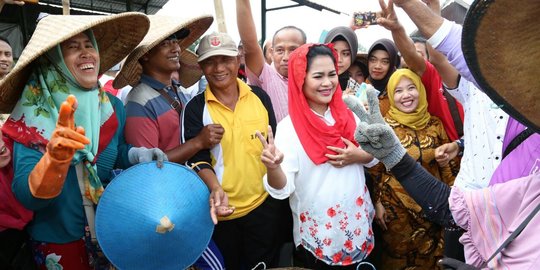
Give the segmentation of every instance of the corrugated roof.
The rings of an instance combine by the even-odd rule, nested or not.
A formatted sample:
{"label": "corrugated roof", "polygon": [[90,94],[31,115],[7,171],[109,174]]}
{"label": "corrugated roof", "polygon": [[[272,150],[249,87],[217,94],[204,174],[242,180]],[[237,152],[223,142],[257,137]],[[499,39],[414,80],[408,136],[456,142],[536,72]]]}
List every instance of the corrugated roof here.
{"label": "corrugated roof", "polygon": [[[169,0],[70,0],[70,7],[72,8],[95,11],[103,12],[108,13],[119,13],[128,11],[127,8],[127,3],[130,3],[131,7],[131,11],[137,11],[142,12],[148,14],[154,14],[162,8]],[[40,4],[51,4],[61,6],[62,4],[62,0],[40,0]]]}

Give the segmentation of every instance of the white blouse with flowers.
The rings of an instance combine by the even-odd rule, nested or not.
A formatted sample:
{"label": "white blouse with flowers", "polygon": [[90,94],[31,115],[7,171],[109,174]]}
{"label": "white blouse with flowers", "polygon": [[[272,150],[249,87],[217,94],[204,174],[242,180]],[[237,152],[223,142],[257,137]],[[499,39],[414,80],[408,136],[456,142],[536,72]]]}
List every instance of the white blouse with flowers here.
{"label": "white blouse with flowers", "polygon": [[[363,164],[352,164],[341,168],[337,168],[327,163],[316,165],[310,160],[303,148],[292,124],[291,120],[288,115],[278,124],[275,140],[275,146],[285,155],[281,166],[287,178],[287,183],[283,188],[278,190],[269,186],[265,175],[264,185],[269,194],[274,198],[283,199],[290,197],[290,205],[293,213],[294,227],[293,231],[295,246],[301,245],[312,253],[320,260],[330,265],[349,265],[363,260],[372,251],[374,244],[374,238],[371,226],[374,215],[374,210],[368,190],[365,183]],[[332,126],[335,122],[329,110],[323,116],[319,115],[328,124]],[[379,162],[375,159],[369,164],[364,165],[370,167]]]}

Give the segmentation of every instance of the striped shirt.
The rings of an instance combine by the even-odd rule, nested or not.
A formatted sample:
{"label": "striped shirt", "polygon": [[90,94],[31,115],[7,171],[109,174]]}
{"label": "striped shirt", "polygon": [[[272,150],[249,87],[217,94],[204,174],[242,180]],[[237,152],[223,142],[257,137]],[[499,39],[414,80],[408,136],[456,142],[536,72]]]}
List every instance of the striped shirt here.
{"label": "striped shirt", "polygon": [[281,76],[278,72],[273,65],[265,63],[261,72],[260,76],[258,77],[250,70],[246,66],[247,79],[249,85],[254,85],[259,87],[266,91],[269,96],[272,103],[274,112],[276,117],[276,121],[279,122],[288,115],[288,78]]}
{"label": "striped shirt", "polygon": [[160,89],[165,88],[172,98],[177,98],[171,86],[167,87],[154,79],[143,74],[141,78],[140,84],[133,88],[130,92],[127,98],[126,108],[127,120],[126,118],[125,137],[127,142],[137,147],[158,148],[165,151],[175,148],[181,144],[180,136],[181,132],[180,127],[181,127],[180,118],[177,111],[173,109],[166,99],[155,89]]}

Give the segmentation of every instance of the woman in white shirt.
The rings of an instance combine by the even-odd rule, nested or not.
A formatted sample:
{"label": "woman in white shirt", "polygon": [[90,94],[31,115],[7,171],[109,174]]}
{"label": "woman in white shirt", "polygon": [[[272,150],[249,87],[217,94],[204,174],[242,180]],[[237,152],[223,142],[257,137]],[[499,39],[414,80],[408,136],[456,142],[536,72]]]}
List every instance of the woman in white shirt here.
{"label": "woman in white shirt", "polygon": [[369,167],[375,165],[378,161],[357,146],[353,136],[358,119],[344,104],[336,70],[336,53],[331,44],[325,45],[306,44],[295,50],[291,55],[289,61],[289,115],[280,122],[277,127],[278,132],[274,141],[271,129],[268,130],[268,142],[259,131],[258,135],[265,148],[261,157],[268,170],[264,182],[265,188],[273,198],[284,199],[290,197],[294,225],[293,232],[295,244],[305,267],[313,269],[353,269],[373,250],[374,240],[371,225],[374,215],[373,207],[364,177],[364,164]]}

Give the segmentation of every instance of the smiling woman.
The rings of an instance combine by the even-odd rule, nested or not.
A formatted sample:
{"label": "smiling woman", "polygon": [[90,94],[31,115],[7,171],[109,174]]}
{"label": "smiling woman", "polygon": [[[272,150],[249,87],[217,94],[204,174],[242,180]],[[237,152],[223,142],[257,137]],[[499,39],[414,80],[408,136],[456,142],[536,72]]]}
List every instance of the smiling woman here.
{"label": "smiling woman", "polygon": [[[62,52],[62,55],[64,59],[64,63],[71,74],[79,85],[83,88],[90,89],[96,86],[97,79],[99,71],[99,56],[92,31],[88,31],[88,33],[81,33],[61,43],[60,47]],[[89,36],[92,36],[91,40]]]}
{"label": "smiling woman", "polygon": [[[413,201],[392,174],[387,171],[381,164],[370,170],[376,183],[373,196],[375,204],[376,216],[375,220],[384,231],[381,243],[382,249],[381,269],[403,269],[408,267],[417,266],[427,269],[437,269],[436,262],[442,255],[443,242],[441,228],[425,219],[421,213],[422,209]],[[390,108],[384,119],[393,129],[403,146],[411,156],[429,172],[439,180],[449,185],[453,183],[457,170],[457,164],[453,159],[449,165],[441,166],[435,161],[434,151],[439,145],[450,142],[439,118],[430,115],[427,110],[427,104],[426,91],[419,76],[408,69],[398,69],[390,76],[387,87]]]}
{"label": "smiling woman", "polygon": [[364,164],[369,167],[378,162],[352,142],[357,120],[341,99],[342,91],[338,86],[337,65],[337,54],[332,44],[306,44],[295,50],[291,55],[289,65],[289,115],[278,124],[275,143],[270,129],[267,142],[264,137],[258,136],[264,148],[261,158],[267,168],[267,176],[264,183],[266,189],[271,196],[278,199],[288,198],[293,215],[294,228],[293,230],[294,242],[304,266],[310,269],[355,269],[357,265],[369,255],[375,244],[371,227],[373,215],[373,206],[365,183]]}
{"label": "smiling woman", "polygon": [[[97,77],[125,57],[143,38],[149,27],[149,21],[143,13],[123,13],[109,16],[70,16],[50,15],[40,20],[30,41],[23,51],[15,68],[0,83],[0,111],[11,111],[10,117],[2,128],[9,150],[13,153],[12,160],[1,173],[2,181],[7,178],[11,187],[4,192],[3,185],[0,199],[4,202],[0,208],[0,229],[26,230],[29,234],[36,262],[41,268],[53,266],[68,269],[91,269],[95,267],[108,265],[108,261],[98,252],[93,237],[93,210],[111,176],[111,169],[125,168],[155,154],[158,159],[164,157],[163,152],[133,147],[125,143],[123,132],[125,114],[122,102],[100,88]],[[33,222],[24,227],[31,217],[27,210],[34,212]]]}

